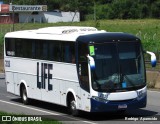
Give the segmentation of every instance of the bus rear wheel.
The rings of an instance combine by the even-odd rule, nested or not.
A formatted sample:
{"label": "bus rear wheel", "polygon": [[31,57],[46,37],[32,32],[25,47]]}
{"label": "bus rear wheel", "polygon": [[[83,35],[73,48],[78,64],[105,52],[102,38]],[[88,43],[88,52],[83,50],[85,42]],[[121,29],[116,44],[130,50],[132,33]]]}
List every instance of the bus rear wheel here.
{"label": "bus rear wheel", "polygon": [[69,101],[69,107],[68,105],[69,109],[69,113],[73,116],[78,116],[79,114],[79,112],[76,107],[76,102],[74,98],[71,98]]}
{"label": "bus rear wheel", "polygon": [[21,97],[23,104],[27,105],[29,100],[27,94],[26,88],[23,86],[21,92]]}

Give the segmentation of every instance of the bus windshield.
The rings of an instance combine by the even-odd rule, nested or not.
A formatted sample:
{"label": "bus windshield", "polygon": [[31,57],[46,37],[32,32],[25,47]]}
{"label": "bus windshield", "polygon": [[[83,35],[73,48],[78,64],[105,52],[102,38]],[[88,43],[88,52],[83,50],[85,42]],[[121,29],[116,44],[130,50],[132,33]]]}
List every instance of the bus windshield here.
{"label": "bus windshield", "polygon": [[94,59],[95,63],[95,69],[91,70],[92,78],[92,86],[94,90],[98,91],[115,92],[124,91],[135,90],[137,89],[145,86],[145,75],[144,64],[143,55],[141,47],[140,42],[136,41],[134,42],[120,42],[97,44],[93,44],[89,46],[90,54]]}

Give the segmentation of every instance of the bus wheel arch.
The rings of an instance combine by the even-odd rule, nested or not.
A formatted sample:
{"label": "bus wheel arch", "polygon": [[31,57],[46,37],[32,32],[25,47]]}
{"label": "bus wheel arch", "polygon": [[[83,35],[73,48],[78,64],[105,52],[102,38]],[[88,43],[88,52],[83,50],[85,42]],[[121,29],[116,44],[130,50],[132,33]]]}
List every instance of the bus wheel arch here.
{"label": "bus wheel arch", "polygon": [[20,96],[23,103],[23,104],[27,105],[29,100],[28,95],[27,89],[25,84],[23,83],[21,83],[20,86]]}
{"label": "bus wheel arch", "polygon": [[79,114],[79,110],[77,110],[76,100],[72,92],[68,92],[67,96],[67,100],[66,100],[69,113],[70,114],[74,116],[78,116]]}

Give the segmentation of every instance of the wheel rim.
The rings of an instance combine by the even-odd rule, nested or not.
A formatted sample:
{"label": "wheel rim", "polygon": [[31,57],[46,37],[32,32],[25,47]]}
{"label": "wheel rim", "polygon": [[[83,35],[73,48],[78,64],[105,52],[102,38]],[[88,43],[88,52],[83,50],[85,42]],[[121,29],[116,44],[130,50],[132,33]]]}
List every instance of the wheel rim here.
{"label": "wheel rim", "polygon": [[70,106],[71,110],[74,111],[76,110],[76,102],[73,100],[72,99]]}

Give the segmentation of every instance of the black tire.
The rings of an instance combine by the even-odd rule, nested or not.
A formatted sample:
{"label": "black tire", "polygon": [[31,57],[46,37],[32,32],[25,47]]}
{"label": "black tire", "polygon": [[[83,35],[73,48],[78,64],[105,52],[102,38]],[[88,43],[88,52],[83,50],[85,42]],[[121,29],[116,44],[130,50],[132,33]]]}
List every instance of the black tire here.
{"label": "black tire", "polygon": [[24,88],[23,86],[21,91],[22,91],[21,95],[22,93],[21,97],[23,104],[27,105],[29,102],[28,95],[27,97],[27,92],[25,86]]}
{"label": "black tire", "polygon": [[69,107],[68,105],[69,111],[69,113],[73,116],[78,116],[79,114],[79,110],[77,110],[76,106],[76,102],[74,98],[71,98],[69,101]]}

